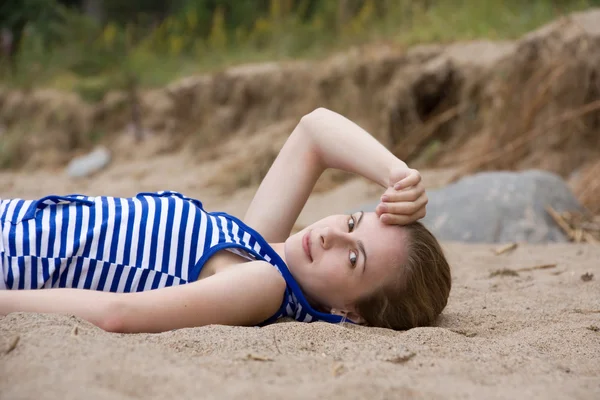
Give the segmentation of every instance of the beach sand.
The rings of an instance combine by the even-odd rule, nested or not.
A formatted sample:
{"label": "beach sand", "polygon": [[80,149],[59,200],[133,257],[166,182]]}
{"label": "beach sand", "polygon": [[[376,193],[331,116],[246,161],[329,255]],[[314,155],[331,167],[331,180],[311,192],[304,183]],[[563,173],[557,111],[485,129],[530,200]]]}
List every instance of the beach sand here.
{"label": "beach sand", "polygon": [[[370,399],[600,399],[600,247],[582,244],[520,245],[511,252],[495,255],[496,246],[443,243],[453,269],[453,286],[448,305],[435,325],[402,332],[351,325],[311,324],[283,321],[263,328],[212,326],[155,334],[110,334],[72,316],[14,313],[0,319],[0,400],[39,399],[264,399],[269,398]],[[151,163],[114,166],[96,177],[73,183],[57,172],[5,173],[0,175],[0,196],[31,198],[52,193],[131,195],[139,191],[171,189],[205,200],[206,209],[221,209],[240,216],[256,188],[249,188],[227,196],[205,189],[194,176],[203,176],[199,169],[187,168],[185,175],[175,172],[186,168],[181,161],[173,165],[159,159]],[[313,196],[298,221],[301,225],[323,216],[378,199],[378,188],[355,179],[331,191]],[[135,168],[150,170],[143,175]],[[425,183],[436,181],[434,175]]]}

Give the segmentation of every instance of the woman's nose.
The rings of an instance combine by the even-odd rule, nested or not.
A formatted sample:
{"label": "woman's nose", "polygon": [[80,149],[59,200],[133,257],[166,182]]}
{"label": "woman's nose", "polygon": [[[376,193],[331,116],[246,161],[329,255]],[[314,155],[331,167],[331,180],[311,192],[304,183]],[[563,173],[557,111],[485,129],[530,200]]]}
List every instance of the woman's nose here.
{"label": "woman's nose", "polygon": [[346,233],[342,232],[326,227],[321,233],[321,244],[323,248],[328,249],[335,245],[335,244],[343,242],[347,238],[345,237]]}

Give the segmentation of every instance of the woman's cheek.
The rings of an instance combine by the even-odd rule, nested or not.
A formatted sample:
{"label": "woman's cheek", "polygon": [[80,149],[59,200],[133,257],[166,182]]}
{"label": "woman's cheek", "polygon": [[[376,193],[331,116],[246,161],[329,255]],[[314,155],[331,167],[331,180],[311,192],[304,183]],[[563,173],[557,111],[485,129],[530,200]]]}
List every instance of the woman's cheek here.
{"label": "woman's cheek", "polygon": [[329,281],[332,282],[338,281],[340,277],[340,267],[339,263],[331,262],[327,264],[326,269],[326,274]]}

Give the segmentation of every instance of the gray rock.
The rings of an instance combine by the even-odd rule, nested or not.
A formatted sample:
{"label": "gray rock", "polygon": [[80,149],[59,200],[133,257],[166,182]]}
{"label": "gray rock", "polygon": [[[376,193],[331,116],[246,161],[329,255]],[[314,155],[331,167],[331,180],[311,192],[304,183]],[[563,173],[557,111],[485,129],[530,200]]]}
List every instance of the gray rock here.
{"label": "gray rock", "polygon": [[[558,211],[583,211],[581,206],[565,182],[555,174],[538,170],[528,170],[523,172],[485,172],[466,177],[445,187],[428,192],[429,202],[427,208],[427,216],[422,221],[436,236],[439,240],[478,243],[496,243],[523,242],[534,243],[563,242],[569,241],[544,208],[550,206]],[[372,212],[378,204],[369,204],[361,209]]]}
{"label": "gray rock", "polygon": [[98,147],[93,151],[83,156],[78,157],[72,160],[67,167],[67,173],[70,177],[79,178],[88,176],[104,168],[111,161],[111,154],[107,148],[103,147]]}

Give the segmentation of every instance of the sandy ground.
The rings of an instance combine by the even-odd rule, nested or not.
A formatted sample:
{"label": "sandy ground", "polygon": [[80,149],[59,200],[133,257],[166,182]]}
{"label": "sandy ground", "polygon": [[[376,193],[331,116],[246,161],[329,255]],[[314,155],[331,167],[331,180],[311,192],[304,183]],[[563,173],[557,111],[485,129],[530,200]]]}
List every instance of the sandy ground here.
{"label": "sandy ground", "polygon": [[[514,251],[496,256],[491,245],[444,244],[453,268],[453,287],[448,306],[435,326],[400,332],[374,328],[319,323],[307,324],[285,321],[262,328],[211,326],[151,335],[110,334],[74,317],[15,313],[0,319],[0,399],[105,399],[222,398],[259,399],[267,398],[384,399],[409,398],[443,399],[600,399],[600,248],[587,245],[518,246]],[[248,188],[228,197],[203,185],[202,180],[214,165],[199,165],[182,157],[168,155],[151,161],[118,163],[94,178],[71,182],[59,171],[0,175],[0,197],[33,198],[52,193],[60,194],[76,192],[90,194],[132,195],[140,191],[171,189],[202,199],[209,210],[220,209],[241,217],[256,188]],[[312,196],[297,224],[303,225],[328,214],[348,209],[378,198],[380,188],[355,179],[331,191]],[[425,181],[430,188],[442,183],[448,172],[425,171]],[[513,273],[492,274],[503,269],[511,269]]]}

